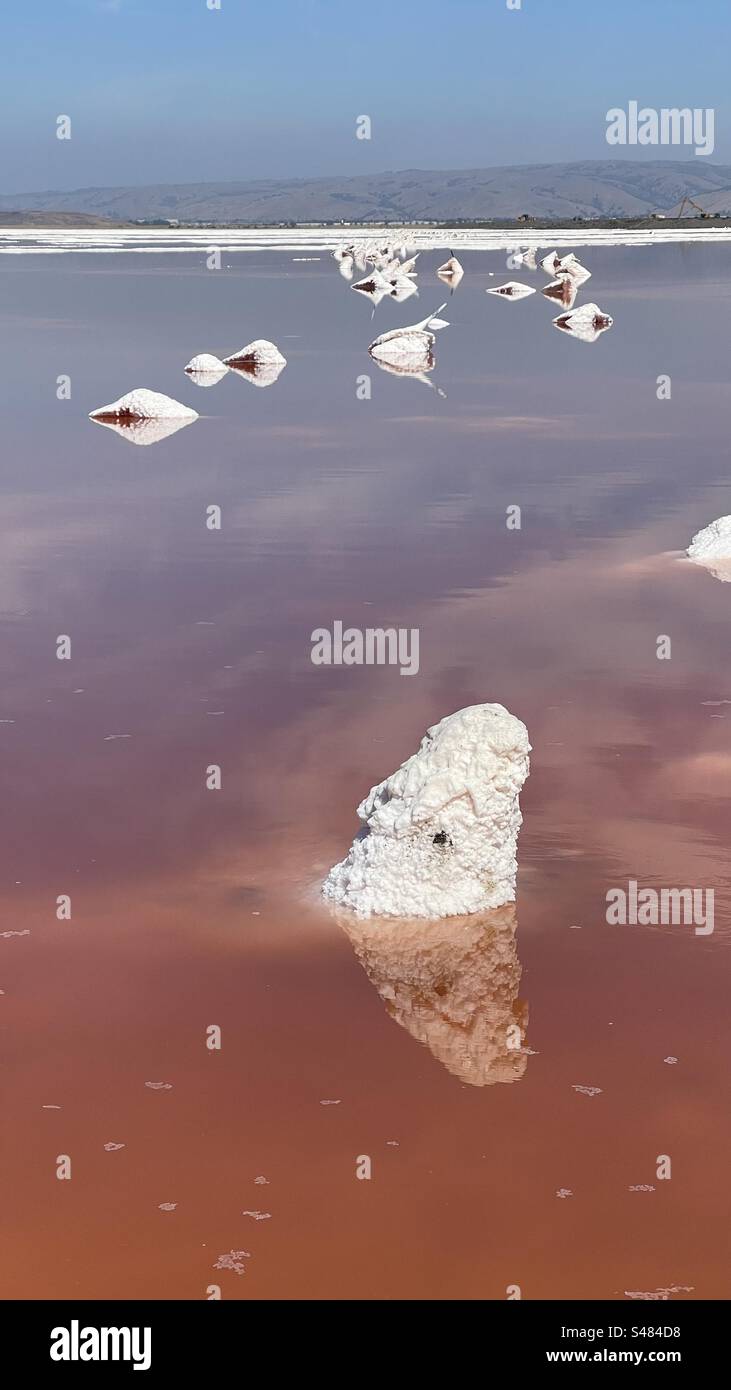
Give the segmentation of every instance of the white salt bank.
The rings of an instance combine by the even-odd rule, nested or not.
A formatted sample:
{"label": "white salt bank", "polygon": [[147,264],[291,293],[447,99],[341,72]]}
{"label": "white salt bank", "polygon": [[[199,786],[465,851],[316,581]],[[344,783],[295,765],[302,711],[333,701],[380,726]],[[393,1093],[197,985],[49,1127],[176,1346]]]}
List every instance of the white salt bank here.
{"label": "white salt bank", "polygon": [[731,516],[724,516],[712,522],[693,537],[686,554],[692,561],[705,567],[717,578],[723,582],[731,582]]}
{"label": "white salt bank", "polygon": [[446,307],[443,303],[434,315],[430,315],[418,323],[384,333],[375,339],[369,346],[369,352],[374,359],[392,363],[396,365],[411,364],[415,367],[421,361],[428,364],[435,339],[435,332],[449,325],[437,316]]}
{"label": "white salt bank", "polygon": [[469,914],[501,906],[515,899],[517,837],[522,820],[518,796],[528,773],[530,748],[526,726],[498,703],[466,707],[429,728],[418,750],[395,773],[373,788],[357,810],[366,828],[354,842],[346,858],[332,869],[323,887],[325,896],[363,916],[374,914],[429,918]]}
{"label": "white salt bank", "polygon": [[188,364],[184,367],[184,371],[196,385],[206,388],[216,384],[228,373],[228,368],[222,360],[211,354],[203,353],[194,356]]}

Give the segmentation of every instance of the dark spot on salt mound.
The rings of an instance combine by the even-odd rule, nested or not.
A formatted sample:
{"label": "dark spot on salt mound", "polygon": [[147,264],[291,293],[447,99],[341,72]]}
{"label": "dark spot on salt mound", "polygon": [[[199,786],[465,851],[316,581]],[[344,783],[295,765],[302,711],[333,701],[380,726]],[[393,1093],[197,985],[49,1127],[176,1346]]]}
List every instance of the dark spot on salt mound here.
{"label": "dark spot on salt mound", "polygon": [[433,844],[441,846],[452,845],[452,841],[444,831],[439,831],[433,838]]}

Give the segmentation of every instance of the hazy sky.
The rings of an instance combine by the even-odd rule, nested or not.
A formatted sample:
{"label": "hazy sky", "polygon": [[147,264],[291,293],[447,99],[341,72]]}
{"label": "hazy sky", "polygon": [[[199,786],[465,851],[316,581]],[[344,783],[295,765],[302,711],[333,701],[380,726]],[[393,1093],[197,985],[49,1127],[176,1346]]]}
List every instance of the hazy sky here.
{"label": "hazy sky", "polygon": [[[505,0],[222,0],[219,11],[198,0],[5,0],[0,21],[0,102],[4,135],[0,157],[0,193],[101,185],[367,173],[389,169],[450,168],[605,157],[696,158],[688,148],[611,148],[605,143],[606,111],[636,98],[642,106],[716,108],[715,163],[731,162],[730,106],[731,0],[523,0],[520,11],[509,11]],[[355,140],[355,119],[365,113],[372,119],[372,140]],[[56,139],[56,117],[71,116],[72,139]]]}

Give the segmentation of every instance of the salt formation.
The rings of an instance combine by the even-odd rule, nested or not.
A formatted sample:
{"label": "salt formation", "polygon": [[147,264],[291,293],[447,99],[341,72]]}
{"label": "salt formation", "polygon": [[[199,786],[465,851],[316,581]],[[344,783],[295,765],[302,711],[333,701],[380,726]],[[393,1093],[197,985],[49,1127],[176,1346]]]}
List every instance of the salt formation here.
{"label": "salt formation", "polygon": [[165,395],[142,388],[137,388],[117,400],[90,413],[89,418],[95,422],[113,430],[128,442],[138,445],[147,446],[161,441],[198,418],[197,412]]}
{"label": "salt formation", "polygon": [[265,388],[274,384],[278,379],[287,363],[282,359],[278,361],[256,362],[239,366],[233,366],[228,369],[234,377],[245,380],[256,387]]}
{"label": "salt formation", "polygon": [[692,561],[705,567],[722,582],[731,582],[731,516],[724,516],[714,521],[694,535],[686,553]]}
{"label": "salt formation", "polygon": [[418,750],[395,773],[373,788],[357,809],[366,829],[355,840],[346,858],[332,869],[322,889],[327,897],[361,915],[377,914],[433,918],[462,915],[499,907],[515,898],[517,836],[522,821],[518,796],[529,769],[527,728],[498,703],[470,706],[442,719],[427,731]]}
{"label": "salt formation", "polygon": [[593,343],[608,329],[613,325],[613,319],[607,314],[600,310],[596,304],[589,303],[567,313],[560,315],[553,321],[555,326],[581,341],[589,343]]}
{"label": "salt formation", "polygon": [[434,315],[430,315],[416,324],[389,331],[376,338],[369,346],[369,352],[376,361],[390,363],[396,366],[410,367],[414,370],[428,370],[434,365],[432,353],[436,331],[447,326],[447,322],[437,316],[447,306],[442,304]]}
{"label": "salt formation", "polygon": [[196,385],[206,388],[216,384],[227,374],[228,368],[222,360],[212,354],[204,353],[193,357],[183,370]]}
{"label": "salt formation", "polygon": [[446,392],[429,377],[428,373],[432,371],[435,365],[435,359],[432,353],[428,353],[426,359],[420,359],[416,367],[402,363],[398,364],[374,358],[378,368],[385,373],[413,380],[421,383],[436,391],[437,395],[441,398],[446,398]]}
{"label": "salt formation", "polygon": [[450,258],[436,270],[439,278],[455,286],[460,282],[464,274],[464,268],[456,257],[450,253]]}
{"label": "salt formation", "polygon": [[154,419],[190,419],[197,418],[197,412],[167,396],[144,388],[136,388],[109,405],[101,407],[90,413],[91,419],[124,421]]}
{"label": "salt formation", "polygon": [[281,368],[286,365],[286,360],[275,344],[267,340],[255,340],[222,360],[226,366],[247,370],[257,370],[262,367],[270,365],[277,365]]}
{"label": "salt formation", "polygon": [[486,289],[486,293],[500,296],[507,299],[518,300],[536,293],[533,287],[521,284],[517,282],[507,282],[500,286]]}
{"label": "salt formation", "polygon": [[524,1043],[528,1019],[528,1004],[518,999],[522,969],[517,955],[515,907],[509,905],[493,912],[444,922],[386,921],[371,922],[340,913],[339,918],[359,960],[395,1022],[426,1047],[447,1070],[464,1083],[478,1087],[520,1080],[526,1070],[528,1058]]}

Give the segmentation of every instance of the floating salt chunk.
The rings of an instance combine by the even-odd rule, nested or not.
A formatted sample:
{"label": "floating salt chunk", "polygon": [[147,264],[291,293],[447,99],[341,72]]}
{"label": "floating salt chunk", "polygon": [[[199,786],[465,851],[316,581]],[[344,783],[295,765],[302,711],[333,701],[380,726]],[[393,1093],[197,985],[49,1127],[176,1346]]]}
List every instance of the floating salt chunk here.
{"label": "floating salt chunk", "polygon": [[731,582],[731,514],[719,518],[694,535],[686,553],[693,562],[707,568],[711,574],[722,582]]}
{"label": "floating salt chunk", "polygon": [[677,1064],[679,1059],[673,1056],[669,1056],[663,1059],[666,1064],[672,1065]]}
{"label": "floating salt chunk", "polygon": [[21,930],[7,930],[3,932],[0,932],[0,938],[7,939],[15,937],[22,937],[31,935],[30,929],[25,929]]}
{"label": "floating salt chunk", "polygon": [[322,1106],[332,1106],[341,1104],[341,1100],[337,1099],[324,1099],[319,1102]]}
{"label": "floating salt chunk", "polygon": [[251,1258],[250,1252],[242,1250],[238,1251],[231,1250],[231,1251],[218,1257],[213,1268],[219,1270],[230,1270],[240,1275],[245,1273],[245,1267],[243,1261]]}
{"label": "floating salt chunk", "polygon": [[591,1097],[602,1093],[602,1088],[579,1085],[573,1085],[572,1088],[578,1093]]}
{"label": "floating salt chunk", "polygon": [[613,319],[592,302],[581,306],[557,317],[553,322],[555,326],[578,340],[589,343],[595,342],[601,334],[613,326]]}
{"label": "floating salt chunk", "polygon": [[267,340],[254,340],[236,352],[223,359],[224,365],[241,369],[255,369],[272,364],[276,364],[282,367],[286,364],[286,359],[274,343]]}
{"label": "floating salt chunk", "polygon": [[416,324],[389,331],[376,338],[369,346],[369,352],[375,360],[388,362],[398,365],[409,366],[414,370],[423,370],[428,369],[436,331],[449,325],[437,316],[447,306],[442,304],[436,312]]}
{"label": "floating salt chunk", "polygon": [[362,915],[378,914],[434,918],[467,914],[498,907],[515,899],[517,835],[522,821],[518,798],[529,769],[527,728],[500,704],[481,704],[462,709],[429,728],[418,750],[393,774],[372,789],[357,810],[368,831],[357,836],[346,858],[332,869],[322,889],[326,897]]}
{"label": "floating salt chunk", "polygon": [[257,1185],[270,1185],[268,1180],[265,1176],[261,1175],[254,1178],[254,1183]]}
{"label": "floating salt chunk", "polygon": [[197,412],[168,396],[142,388],[135,388],[114,402],[90,412],[90,419],[102,421],[168,420],[197,419]]}
{"label": "floating salt chunk", "polygon": [[591,273],[578,259],[573,252],[561,258],[555,256],[555,260],[553,273],[557,276],[568,276],[579,286],[591,278]]}
{"label": "floating salt chunk", "polygon": [[547,254],[540,262],[541,267],[549,276],[555,276],[560,264],[560,258],[555,250]]}
{"label": "floating salt chunk", "polygon": [[389,1146],[395,1147],[399,1147],[400,1145],[399,1141],[395,1141],[391,1140],[392,1141],[386,1141],[386,1145]]}
{"label": "floating salt chunk", "polygon": [[560,303],[567,309],[573,308],[578,292],[577,283],[567,276],[560,276],[542,289],[543,295]]}
{"label": "floating salt chunk", "polygon": [[694,1291],[694,1286],[676,1286],[678,1285],[667,1288],[659,1288],[654,1291],[649,1292],[635,1291],[624,1291],[625,1297],[633,1300],[654,1301],[669,1301],[670,1296],[677,1293],[689,1293]]}
{"label": "floating salt chunk", "polygon": [[172,1083],[168,1083],[163,1081],[148,1081],[144,1083],[147,1088],[154,1090],[167,1090],[172,1089]]}
{"label": "floating salt chunk", "polygon": [[655,1192],[655,1186],[648,1184],[638,1184],[636,1185],[630,1185],[628,1189],[631,1192]]}
{"label": "floating salt chunk", "polygon": [[348,281],[352,280],[354,272],[354,263],[352,258],[340,260],[339,267],[339,272],[342,278]]}
{"label": "floating salt chunk", "polygon": [[516,265],[523,265],[526,269],[535,270],[537,267],[536,256],[537,248],[529,247],[522,247],[514,254],[513,259]]}
{"label": "floating salt chunk", "polygon": [[336,261],[341,262],[353,259],[354,251],[354,244],[349,244],[351,245],[336,247],[331,254]]}
{"label": "floating salt chunk", "polygon": [[106,1143],[105,1143],[103,1147],[106,1152],[115,1152],[122,1149],[127,1146],[122,1143],[116,1143],[111,1141]]}
{"label": "floating salt chunk", "polygon": [[464,1084],[480,1087],[519,1082],[526,1070],[529,1049],[524,1047],[529,1007],[519,996],[522,969],[517,953],[516,912],[513,904],[488,912],[433,921],[360,917],[340,911],[337,917],[371,983],[375,987],[391,1019],[426,1048],[446,1070]]}
{"label": "floating salt chunk", "polygon": [[[61,1110],[62,1107],[52,1104],[41,1105],[41,1109],[48,1110]],[[4,993],[4,991],[0,991],[0,993]]]}
{"label": "floating salt chunk", "polygon": [[402,277],[397,277],[390,281],[390,297],[397,303],[403,303],[418,292],[416,284],[410,279]]}
{"label": "floating salt chunk", "polygon": [[257,1210],[246,1210],[242,1212],[242,1215],[251,1218],[258,1222],[264,1220],[271,1219],[271,1213],[262,1212]]}
{"label": "floating salt chunk", "polygon": [[176,1202],[166,1202],[159,1204],[158,1209],[165,1212],[170,1212],[174,1211],[177,1207],[178,1203]]}
{"label": "floating salt chunk", "polygon": [[569,1198],[573,1196],[573,1192],[569,1189],[561,1188],[556,1191],[556,1197],[564,1199]]}
{"label": "floating salt chunk", "polygon": [[375,270],[363,279],[351,285],[350,288],[368,298],[376,307],[385,297],[391,293],[392,286],[379,271]]}
{"label": "floating salt chunk", "polygon": [[464,268],[456,257],[451,253],[449,259],[437,269],[437,276],[454,287],[460,282],[464,275]]}
{"label": "floating salt chunk", "polygon": [[501,286],[488,288],[485,293],[516,301],[532,295],[536,292],[534,288],[517,282],[507,282]]}

